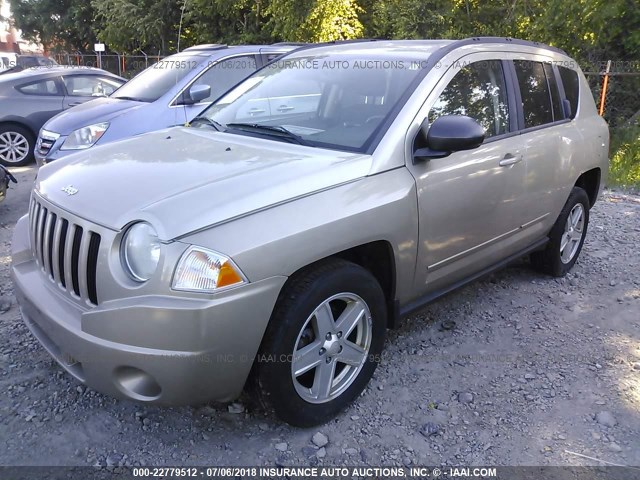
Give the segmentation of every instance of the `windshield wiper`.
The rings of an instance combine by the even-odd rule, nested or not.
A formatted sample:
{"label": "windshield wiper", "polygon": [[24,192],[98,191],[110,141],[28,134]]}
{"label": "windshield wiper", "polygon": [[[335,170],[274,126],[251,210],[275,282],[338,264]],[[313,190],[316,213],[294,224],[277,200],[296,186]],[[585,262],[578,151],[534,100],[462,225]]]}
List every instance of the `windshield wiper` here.
{"label": "windshield wiper", "polygon": [[220,131],[225,131],[225,129],[223,125],[218,122],[207,117],[201,116],[194,118],[190,123],[189,121],[189,126],[193,126],[195,124],[202,123],[209,126],[213,127],[215,130]]}
{"label": "windshield wiper", "polygon": [[261,124],[239,123],[229,123],[226,127],[236,129],[252,131],[256,131],[260,133],[266,134],[285,139],[304,146],[311,146],[308,142],[304,140],[301,136],[294,133],[282,126],[274,126]]}

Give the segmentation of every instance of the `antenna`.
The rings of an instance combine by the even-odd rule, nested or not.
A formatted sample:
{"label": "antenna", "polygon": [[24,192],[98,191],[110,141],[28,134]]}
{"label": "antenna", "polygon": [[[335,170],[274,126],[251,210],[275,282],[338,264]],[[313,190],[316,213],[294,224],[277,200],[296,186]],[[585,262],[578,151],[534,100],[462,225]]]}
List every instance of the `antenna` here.
{"label": "antenna", "polygon": [[[177,42],[177,53],[181,52],[180,51],[180,42],[182,26],[185,8],[188,0],[184,0],[182,5],[179,26]],[[187,105],[182,105],[185,120],[184,125],[187,125],[189,122],[187,111]],[[177,117],[178,113],[176,109],[176,113],[175,120],[177,126]],[[176,76],[176,84],[179,82]]]}
{"label": "antenna", "polygon": [[188,0],[184,0],[183,3],[181,10],[181,15],[179,24],[179,28],[177,42],[177,53],[181,52],[180,51],[180,41],[182,26],[184,13],[186,5]]}

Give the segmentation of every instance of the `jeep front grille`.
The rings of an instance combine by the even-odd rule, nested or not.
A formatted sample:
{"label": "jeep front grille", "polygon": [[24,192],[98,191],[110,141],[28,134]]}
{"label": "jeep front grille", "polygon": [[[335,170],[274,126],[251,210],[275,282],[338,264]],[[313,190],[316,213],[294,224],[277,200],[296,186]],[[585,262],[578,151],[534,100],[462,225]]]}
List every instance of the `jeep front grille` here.
{"label": "jeep front grille", "polygon": [[76,298],[97,305],[98,303],[96,282],[98,255],[101,237],[98,233],[82,227],[42,204],[34,195],[32,199],[29,212],[31,243],[34,257],[45,274],[60,287]]}

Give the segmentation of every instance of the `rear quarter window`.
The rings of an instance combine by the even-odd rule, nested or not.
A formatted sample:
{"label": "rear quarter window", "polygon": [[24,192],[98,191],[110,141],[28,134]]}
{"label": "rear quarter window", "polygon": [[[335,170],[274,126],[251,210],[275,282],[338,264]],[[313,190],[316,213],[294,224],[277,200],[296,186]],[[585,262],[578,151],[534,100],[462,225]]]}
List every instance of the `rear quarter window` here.
{"label": "rear quarter window", "polygon": [[565,95],[571,106],[571,113],[570,118],[575,118],[578,109],[579,89],[579,80],[577,72],[571,69],[560,66],[558,68],[565,93]]}
{"label": "rear quarter window", "polygon": [[20,85],[15,88],[23,94],[30,95],[61,95],[60,89],[59,91],[57,84],[54,80],[43,80]]}

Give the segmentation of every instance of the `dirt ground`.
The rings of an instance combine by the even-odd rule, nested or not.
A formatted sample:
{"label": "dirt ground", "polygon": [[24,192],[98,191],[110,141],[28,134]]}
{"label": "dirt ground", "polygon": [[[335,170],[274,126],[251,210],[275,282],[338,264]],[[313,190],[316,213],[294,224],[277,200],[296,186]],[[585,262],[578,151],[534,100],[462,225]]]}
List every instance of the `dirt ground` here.
{"label": "dirt ground", "polygon": [[603,465],[602,461],[620,465],[640,465],[640,197],[609,193],[594,207],[586,245],[573,271],[565,279],[554,279],[532,272],[525,260],[443,298],[402,323],[398,330],[389,332],[384,359],[363,396],[336,419],[323,427],[304,430],[284,425],[266,411],[248,409],[246,398],[235,404],[166,409],[115,400],[84,387],[67,375],[34,339],[21,321],[9,274],[11,232],[17,219],[25,213],[36,167],[14,169],[20,183],[0,206],[0,465],[12,465],[400,465]]}

